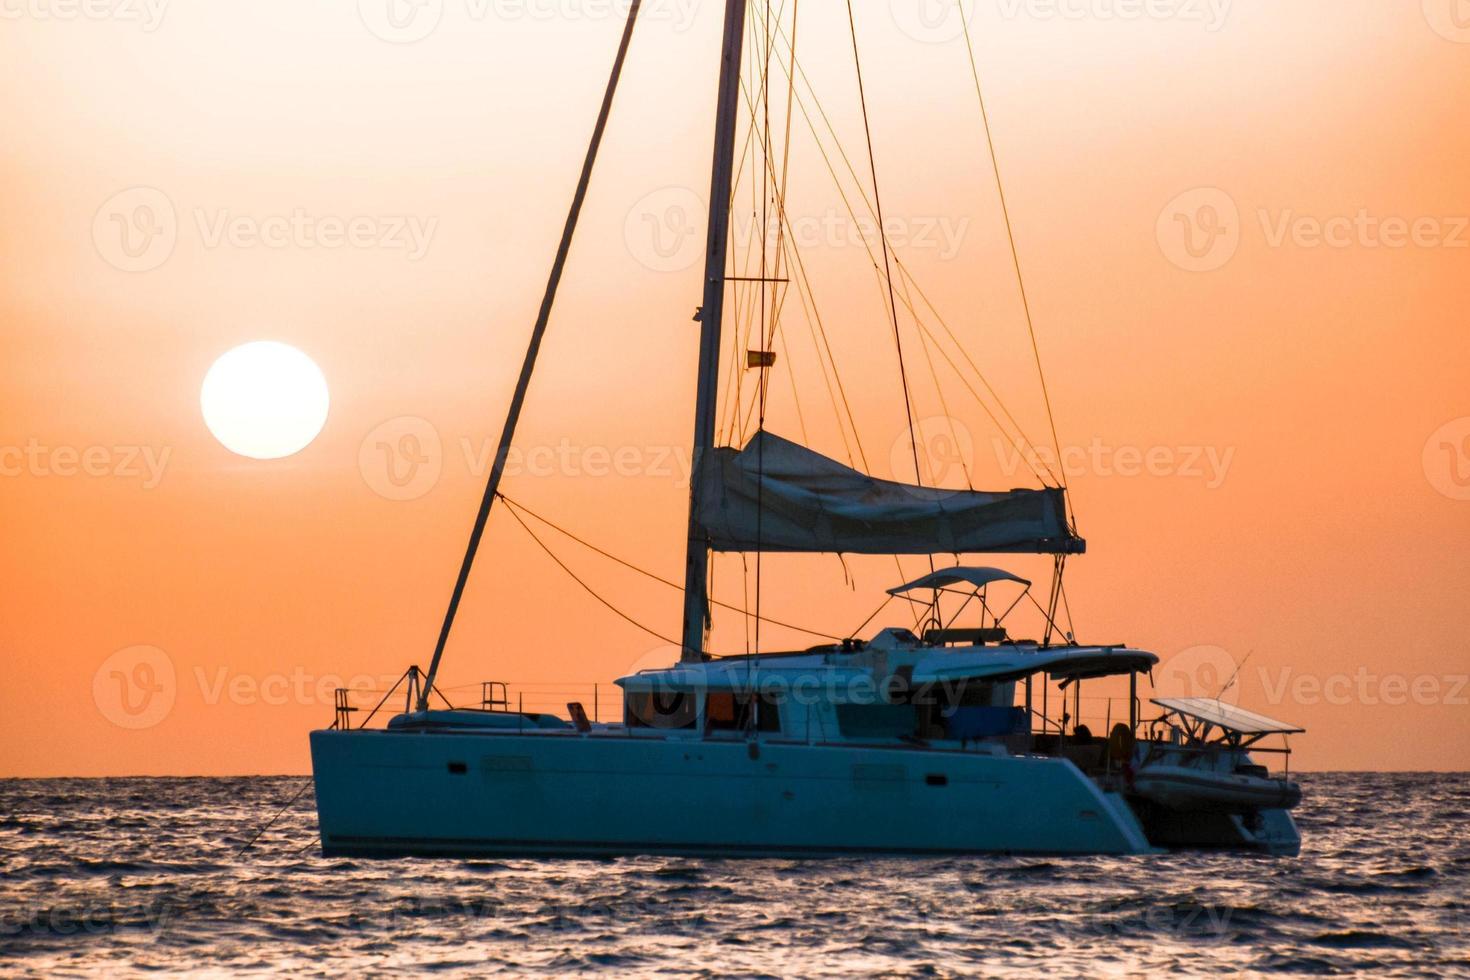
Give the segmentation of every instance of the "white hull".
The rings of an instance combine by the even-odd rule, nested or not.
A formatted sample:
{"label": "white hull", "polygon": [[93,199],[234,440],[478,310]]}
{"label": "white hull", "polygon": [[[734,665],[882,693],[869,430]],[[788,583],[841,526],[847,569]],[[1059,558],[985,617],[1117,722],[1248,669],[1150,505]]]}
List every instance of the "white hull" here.
{"label": "white hull", "polygon": [[482,855],[515,854],[597,855],[639,853],[799,856],[838,853],[1015,853],[1123,854],[1153,851],[1129,806],[1117,794],[1105,793],[1066,759],[892,747],[684,738],[669,735],[324,731],[310,735],[323,850],[327,855]]}

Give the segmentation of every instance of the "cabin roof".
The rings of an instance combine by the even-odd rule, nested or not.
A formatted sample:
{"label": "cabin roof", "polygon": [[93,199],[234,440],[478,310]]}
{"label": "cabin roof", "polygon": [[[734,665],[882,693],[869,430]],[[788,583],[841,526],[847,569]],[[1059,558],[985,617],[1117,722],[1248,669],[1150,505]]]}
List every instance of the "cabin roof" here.
{"label": "cabin roof", "polygon": [[1147,671],[1159,662],[1153,653],[1119,646],[1073,646],[1044,648],[1024,643],[969,647],[932,647],[898,638],[908,632],[886,631],[870,645],[852,650],[822,649],[798,653],[716,659],[699,663],[679,663],[667,668],[642,671],[619,679],[616,683],[628,692],[685,690],[788,691],[804,679],[819,680],[825,689],[851,681],[881,681],[904,667],[912,668],[911,683],[938,683],[970,680],[1006,682],[1043,672],[1055,678],[1075,680]]}

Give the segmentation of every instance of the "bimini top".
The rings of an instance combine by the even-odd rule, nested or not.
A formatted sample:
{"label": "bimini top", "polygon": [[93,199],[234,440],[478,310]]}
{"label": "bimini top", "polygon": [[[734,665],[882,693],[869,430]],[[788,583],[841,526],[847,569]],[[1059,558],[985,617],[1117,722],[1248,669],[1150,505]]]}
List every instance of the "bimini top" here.
{"label": "bimini top", "polygon": [[1299,734],[1306,730],[1212,698],[1154,698],[1151,702],[1165,709],[1204,723],[1243,735]]}
{"label": "bimini top", "polygon": [[1150,671],[1160,660],[1154,653],[1126,647],[1068,646],[1044,647],[1024,643],[981,648],[938,651],[917,663],[913,676],[915,682],[924,683],[969,678],[1002,682],[1018,680],[1029,675],[1045,674],[1054,679],[1072,681]]}
{"label": "bimini top", "polygon": [[990,567],[972,567],[958,566],[933,572],[907,584],[888,590],[889,595],[897,596],[916,591],[941,588],[952,585],[967,583],[979,589],[996,581],[1012,581],[1028,587],[1033,583],[1002,569]]}

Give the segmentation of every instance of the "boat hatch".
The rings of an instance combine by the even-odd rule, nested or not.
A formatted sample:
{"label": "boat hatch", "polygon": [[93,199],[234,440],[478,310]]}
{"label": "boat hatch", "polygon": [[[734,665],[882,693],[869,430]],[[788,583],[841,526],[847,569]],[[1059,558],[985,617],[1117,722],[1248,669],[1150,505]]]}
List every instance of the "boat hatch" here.
{"label": "boat hatch", "polygon": [[1283,735],[1304,733],[1303,729],[1212,698],[1154,698],[1152,703],[1170,712],[1244,736]]}

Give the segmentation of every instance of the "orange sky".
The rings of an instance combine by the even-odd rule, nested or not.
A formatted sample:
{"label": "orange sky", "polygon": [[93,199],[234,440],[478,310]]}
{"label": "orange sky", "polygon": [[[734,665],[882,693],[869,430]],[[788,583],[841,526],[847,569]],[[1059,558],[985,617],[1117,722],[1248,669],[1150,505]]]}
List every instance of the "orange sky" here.
{"label": "orange sky", "polygon": [[[82,17],[41,1],[7,6],[0,36],[3,220],[0,224],[0,512],[4,519],[0,775],[305,772],[307,730],[329,723],[335,678],[394,675],[428,658],[484,477],[474,458],[498,431],[621,24],[595,4],[442,0],[397,35],[374,0],[314,7],[267,0],[246,5],[105,4]],[[1470,234],[1469,26],[1452,4],[1178,0],[1137,19],[1112,0],[993,0],[971,23],[1087,556],[1068,571],[1079,639],[1127,642],[1161,654],[1160,684],[1207,680],[1243,657],[1239,702],[1307,726],[1293,765],[1309,769],[1470,768],[1465,546],[1470,525]],[[686,494],[675,455],[688,451],[700,271],[673,227],[706,193],[719,5],[662,0],[641,24],[522,428],[521,446],[554,464],[510,477],[506,493],[664,576],[679,575]],[[914,16],[917,0],[860,0],[857,15],[880,180],[901,256],[1033,438],[1047,431],[962,40]],[[441,679],[446,688],[505,678],[549,704],[590,693],[664,650],[570,583],[504,513],[495,515]],[[905,429],[880,291],[811,136],[797,118],[788,207],[812,235],[807,267],[874,474],[901,477]],[[197,401],[205,370],[224,350],[257,338],[297,345],[321,366],[333,395],[327,428],[298,456],[266,463],[231,456],[204,428]],[[765,610],[841,634],[866,617],[898,574],[890,562],[826,558],[768,560]],[[772,395],[771,428],[842,457],[842,444],[794,295]],[[933,383],[911,324],[905,326],[919,417],[955,416],[977,486],[1026,485],[985,415],[942,364]],[[860,174],[863,146],[844,19],[831,4],[804,10],[799,55]],[[678,631],[679,597],[560,541],[559,553],[621,606],[666,635]],[[433,431],[440,445],[417,484],[393,485],[379,444]],[[143,203],[167,234],[126,252],[115,219]],[[718,560],[715,593],[739,601],[739,559]],[[744,649],[743,625],[728,615],[716,624],[716,650]],[[333,246],[333,228],[357,219],[358,242]],[[810,640],[769,628],[762,646]],[[1036,559],[999,562],[1038,575]]]}

